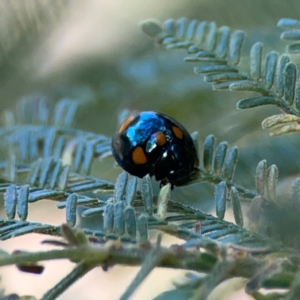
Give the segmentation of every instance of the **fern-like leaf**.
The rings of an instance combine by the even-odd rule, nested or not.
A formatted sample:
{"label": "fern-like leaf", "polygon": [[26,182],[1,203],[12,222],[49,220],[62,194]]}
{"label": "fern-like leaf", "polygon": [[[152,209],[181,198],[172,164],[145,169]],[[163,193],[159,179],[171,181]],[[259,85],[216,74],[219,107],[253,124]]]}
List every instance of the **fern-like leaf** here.
{"label": "fern-like leaf", "polygon": [[[263,50],[264,46],[261,42],[257,42],[251,47],[249,55],[250,61],[249,72],[242,71],[239,65],[244,38],[244,31],[237,30],[230,34],[230,28],[222,26],[219,29],[214,22],[202,22],[198,23],[194,20],[190,22],[186,18],[182,18],[177,21],[173,20],[168,20],[161,24],[157,21],[151,20],[147,20],[140,24],[146,34],[152,27],[157,29],[152,35],[160,45],[168,49],[179,49],[184,48],[189,53],[195,55],[185,58],[185,61],[200,65],[194,68],[196,74],[203,74],[206,81],[212,83],[214,89],[219,90],[242,91],[256,92],[261,95],[241,100],[237,104],[237,108],[242,109],[255,107],[265,105],[275,105],[281,108],[285,112],[300,117],[298,102],[296,73],[297,69],[294,63],[290,62],[290,56],[284,53],[280,55],[275,51],[271,51],[264,55]],[[278,26],[298,26],[297,21],[285,20],[281,20]],[[297,39],[297,30],[290,31],[283,33],[283,37]]]}

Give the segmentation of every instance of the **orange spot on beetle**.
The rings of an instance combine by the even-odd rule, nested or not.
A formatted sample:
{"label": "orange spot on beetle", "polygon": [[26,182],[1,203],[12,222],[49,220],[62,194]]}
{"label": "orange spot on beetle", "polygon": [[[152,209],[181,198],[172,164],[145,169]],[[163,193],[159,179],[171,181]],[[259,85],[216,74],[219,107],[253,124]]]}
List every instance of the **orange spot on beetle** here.
{"label": "orange spot on beetle", "polygon": [[177,138],[182,139],[183,137],[183,133],[181,129],[176,126],[173,126],[172,129],[174,133]]}
{"label": "orange spot on beetle", "polygon": [[128,125],[132,122],[135,117],[136,116],[132,115],[130,116],[122,123],[121,127],[120,127],[118,132],[121,133],[127,129]]}
{"label": "orange spot on beetle", "polygon": [[166,142],[166,138],[164,133],[160,131],[159,131],[154,134],[155,136],[155,140],[157,145],[159,146],[163,146]]}
{"label": "orange spot on beetle", "polygon": [[145,164],[147,162],[147,158],[142,147],[139,146],[135,148],[132,153],[132,159],[135,164]]}

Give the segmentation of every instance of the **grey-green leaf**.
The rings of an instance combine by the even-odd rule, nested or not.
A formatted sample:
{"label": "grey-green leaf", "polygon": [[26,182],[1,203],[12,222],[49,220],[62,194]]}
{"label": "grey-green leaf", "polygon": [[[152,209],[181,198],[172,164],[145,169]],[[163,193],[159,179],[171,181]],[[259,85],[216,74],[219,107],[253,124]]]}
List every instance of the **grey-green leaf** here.
{"label": "grey-green leaf", "polygon": [[296,44],[288,45],[287,46],[286,50],[288,53],[295,54],[300,53],[300,43],[294,43]]}
{"label": "grey-green leaf", "polygon": [[162,32],[162,26],[160,22],[158,20],[154,19],[150,19],[146,20],[141,23],[140,24],[142,31],[151,37],[155,37],[156,36],[160,33]]}
{"label": "grey-green leaf", "polygon": [[174,19],[169,19],[164,22],[163,27],[164,30],[168,37],[169,36],[175,36],[176,32],[176,24]]}
{"label": "grey-green leaf", "polygon": [[204,143],[203,156],[203,166],[208,173],[212,172],[213,158],[215,143],[215,137],[212,135],[208,135],[210,136],[207,136]]}
{"label": "grey-green leaf", "polygon": [[284,40],[292,40],[292,41],[296,40],[296,41],[300,40],[300,30],[294,29],[293,30],[289,30],[282,33],[281,32],[280,38]]}
{"label": "grey-green leaf", "polygon": [[296,81],[297,71],[296,66],[294,63],[290,62],[285,65],[284,74],[284,97],[286,102],[290,105],[292,105],[294,100],[294,96],[295,90]]}
{"label": "grey-green leaf", "polygon": [[114,204],[112,203],[107,203],[107,206],[106,204],[104,212],[103,217],[103,223],[104,229],[106,233],[106,234],[111,233],[112,233],[113,229],[114,219]]}
{"label": "grey-green leaf", "polygon": [[114,198],[115,202],[119,202],[123,200],[123,196],[125,193],[125,191],[128,179],[128,173],[126,172],[122,172],[118,177],[115,185],[115,189]]}
{"label": "grey-green leaf", "polygon": [[300,178],[297,178],[293,180],[292,187],[292,193],[291,200],[292,204],[295,209],[299,209],[300,201]]}
{"label": "grey-green leaf", "polygon": [[16,211],[17,199],[17,189],[16,185],[13,184],[8,186],[4,195],[4,204],[6,213],[9,219],[14,219]]}
{"label": "grey-green leaf", "polygon": [[261,77],[262,56],[263,45],[261,42],[256,42],[252,47],[250,53],[250,73],[251,75],[254,80],[259,80]]}
{"label": "grey-green leaf", "polygon": [[264,195],[266,178],[267,172],[267,164],[266,160],[263,160],[259,162],[256,169],[256,189],[259,195],[263,196]]}
{"label": "grey-green leaf", "polygon": [[294,29],[299,28],[300,30],[300,21],[298,20],[293,19],[289,18],[283,18],[278,21],[277,26],[284,29]]}
{"label": "grey-green leaf", "polygon": [[267,188],[268,196],[269,200],[275,202],[276,200],[276,190],[278,178],[278,170],[277,166],[273,164],[274,165],[271,165],[267,171]]}
{"label": "grey-green leaf", "polygon": [[251,108],[264,105],[278,105],[280,104],[280,100],[277,98],[270,96],[260,96],[262,97],[257,97],[244,99],[239,101],[237,104],[237,108],[240,109],[244,109]]}
{"label": "grey-green leaf", "polygon": [[187,18],[181,17],[183,18],[178,19],[177,24],[177,30],[176,34],[179,40],[183,40],[185,37],[186,32],[187,28],[188,22]]}
{"label": "grey-green leaf", "polygon": [[130,178],[127,183],[126,189],[126,193],[125,198],[127,205],[132,205],[133,202],[136,194],[137,184],[137,177],[133,176],[135,177]]}
{"label": "grey-green leaf", "polygon": [[194,72],[197,74],[210,73],[216,73],[223,72],[221,73],[228,72],[238,72],[238,70],[233,67],[226,65],[214,65],[209,64],[200,66],[194,68]]}
{"label": "grey-green leaf", "polygon": [[236,81],[243,80],[247,79],[247,77],[238,73],[234,72],[229,72],[225,73],[213,73],[205,75],[204,80],[207,82],[218,82],[229,81],[233,82]]}
{"label": "grey-green leaf", "polygon": [[128,234],[130,238],[135,239],[136,237],[136,222],[135,211],[133,207],[126,207],[124,214],[125,220],[125,222],[127,233]]}
{"label": "grey-green leaf", "polygon": [[231,181],[234,176],[235,169],[238,158],[238,148],[239,147],[235,146],[231,148],[230,148],[227,155],[225,159],[224,166],[224,177],[227,181]]}
{"label": "grey-green leaf", "polygon": [[298,110],[300,110],[300,87],[299,80],[296,84],[295,93],[295,105]]}
{"label": "grey-green leaf", "polygon": [[286,64],[289,63],[290,60],[288,55],[286,54],[282,54],[279,59],[276,70],[276,77],[275,84],[276,94],[280,97],[282,97],[284,90],[284,72]]}
{"label": "grey-green leaf", "polygon": [[207,22],[203,21],[197,27],[194,39],[195,44],[200,46],[204,43],[206,32],[207,26]]}
{"label": "grey-green leaf", "polygon": [[230,61],[233,65],[237,65],[239,63],[240,59],[241,51],[244,40],[244,36],[245,36],[244,32],[240,30],[236,30],[231,36],[229,44],[229,57]]}
{"label": "grey-green leaf", "polygon": [[192,20],[188,25],[186,32],[186,40],[188,41],[192,41],[196,32],[197,24],[198,26],[198,21],[196,20]]}
{"label": "grey-green leaf", "polygon": [[240,202],[239,194],[235,187],[233,186],[231,189],[231,199],[232,207],[236,224],[241,227],[243,226],[243,215]]}
{"label": "grey-green leaf", "polygon": [[216,213],[218,218],[220,219],[224,219],[226,207],[227,188],[226,182],[224,181],[221,182],[215,186],[215,195]]}
{"label": "grey-green leaf", "polygon": [[219,57],[224,58],[227,56],[228,49],[230,36],[230,28],[226,26],[223,26],[219,28],[219,39],[217,45],[217,53]]}
{"label": "grey-green leaf", "polygon": [[276,51],[272,51],[270,52],[269,52],[266,58],[265,75],[265,84],[267,89],[269,89],[273,84],[275,76],[276,67],[278,56],[277,52]]}
{"label": "grey-green leaf", "polygon": [[142,214],[138,217],[137,222],[137,228],[139,233],[140,241],[140,242],[144,242],[148,241],[148,229],[147,216],[144,214]]}
{"label": "grey-green leaf", "polygon": [[119,202],[115,203],[114,208],[114,227],[113,231],[119,236],[123,235],[125,230],[125,221],[124,210],[125,208],[124,201]]}
{"label": "grey-green leaf", "polygon": [[150,177],[148,176],[150,175],[146,175],[142,180],[141,189],[142,198],[144,203],[145,211],[150,215],[152,215],[153,211],[153,191]]}
{"label": "grey-green leaf", "polygon": [[215,154],[214,161],[214,173],[219,176],[222,174],[222,170],[228,147],[228,143],[226,142],[221,142],[217,147]]}
{"label": "grey-green leaf", "polygon": [[207,40],[206,39],[207,45],[207,49],[208,51],[212,51],[214,50],[216,46],[217,36],[217,27],[215,22],[211,22],[208,27]]}
{"label": "grey-green leaf", "polygon": [[18,192],[17,207],[18,216],[19,216],[21,220],[26,220],[27,218],[28,212],[28,208],[29,190],[29,186],[27,185],[23,185],[19,188]]}
{"label": "grey-green leaf", "polygon": [[230,84],[229,89],[232,91],[246,91],[255,92],[259,93],[263,95],[267,95],[269,94],[269,90],[263,87],[261,84],[254,81],[246,80],[242,81],[240,81],[234,82]]}
{"label": "grey-green leaf", "polygon": [[77,207],[78,195],[74,193],[68,196],[66,202],[66,220],[68,225],[73,226],[76,224],[76,217]]}

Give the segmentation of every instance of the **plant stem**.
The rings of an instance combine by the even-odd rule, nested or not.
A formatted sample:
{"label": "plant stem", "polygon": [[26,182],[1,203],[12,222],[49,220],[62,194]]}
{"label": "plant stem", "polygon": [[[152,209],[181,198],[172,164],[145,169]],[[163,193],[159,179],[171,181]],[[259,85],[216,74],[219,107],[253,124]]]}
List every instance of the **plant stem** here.
{"label": "plant stem", "polygon": [[81,262],[77,264],[77,265],[70,273],[55,285],[55,286],[45,293],[41,300],[50,300],[55,299],[65,291],[74,283],[86,274],[96,266],[95,264],[89,264],[82,262]]}

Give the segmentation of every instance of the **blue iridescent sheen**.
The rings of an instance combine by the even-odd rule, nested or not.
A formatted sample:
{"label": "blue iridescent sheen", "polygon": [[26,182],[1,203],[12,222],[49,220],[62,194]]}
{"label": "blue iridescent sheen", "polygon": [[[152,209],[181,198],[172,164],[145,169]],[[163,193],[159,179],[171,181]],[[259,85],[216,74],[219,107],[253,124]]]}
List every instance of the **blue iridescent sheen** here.
{"label": "blue iridescent sheen", "polygon": [[[148,174],[155,177],[156,180],[161,180],[163,183],[170,182],[172,186],[187,181],[190,175],[198,165],[198,159],[194,144],[188,132],[182,125],[172,118],[164,114],[151,111],[146,111],[138,114],[125,122],[126,126],[121,127],[123,131],[116,133],[112,141],[112,152],[119,165],[126,171],[131,174],[141,178]],[[134,150],[139,146],[146,158],[146,162],[138,163],[133,159]],[[159,133],[163,138],[163,143],[156,140]],[[181,133],[181,135],[176,134],[174,128]]]}
{"label": "blue iridescent sheen", "polygon": [[132,122],[128,128],[127,131],[126,135],[134,147],[141,144],[146,140],[154,133],[160,131],[164,132],[165,130],[165,124],[164,119],[163,119],[153,112],[142,112],[136,120],[136,122]]}

